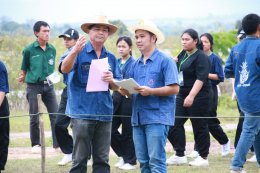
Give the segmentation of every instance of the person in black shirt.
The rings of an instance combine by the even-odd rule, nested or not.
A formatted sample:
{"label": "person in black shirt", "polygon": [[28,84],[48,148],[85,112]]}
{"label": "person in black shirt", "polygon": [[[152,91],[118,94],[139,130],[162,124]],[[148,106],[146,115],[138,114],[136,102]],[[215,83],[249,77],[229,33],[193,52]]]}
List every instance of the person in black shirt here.
{"label": "person in black shirt", "polygon": [[185,132],[184,125],[190,116],[195,118],[190,118],[192,124],[194,135],[194,140],[198,147],[199,156],[193,161],[189,162],[190,165],[195,166],[207,166],[208,162],[207,157],[209,152],[210,140],[209,131],[206,118],[196,118],[198,117],[207,117],[208,115],[211,84],[208,78],[208,75],[210,71],[211,65],[210,61],[206,54],[201,50],[198,49],[199,44],[199,40],[198,33],[193,29],[187,29],[182,33],[181,39],[183,50],[177,57],[177,65],[179,73],[180,90],[177,96],[176,101],[176,117],[185,117],[183,118],[176,118],[175,125],[169,130],[168,138],[177,154],[167,159],[167,164],[173,164],[178,165],[187,163],[187,157],[184,155],[186,142],[185,139]]}

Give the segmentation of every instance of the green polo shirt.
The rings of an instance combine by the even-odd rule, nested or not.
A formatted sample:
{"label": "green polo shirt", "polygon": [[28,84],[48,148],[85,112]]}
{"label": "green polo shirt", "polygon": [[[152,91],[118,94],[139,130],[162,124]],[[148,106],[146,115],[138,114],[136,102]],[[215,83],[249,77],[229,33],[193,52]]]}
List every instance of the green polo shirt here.
{"label": "green polo shirt", "polygon": [[46,80],[47,76],[53,73],[55,65],[55,61],[56,51],[54,47],[50,44],[47,43],[46,48],[44,51],[40,46],[38,41],[35,41],[24,49],[23,52],[23,57],[21,69],[22,70],[26,71],[26,75],[25,80],[26,83],[35,83]]}

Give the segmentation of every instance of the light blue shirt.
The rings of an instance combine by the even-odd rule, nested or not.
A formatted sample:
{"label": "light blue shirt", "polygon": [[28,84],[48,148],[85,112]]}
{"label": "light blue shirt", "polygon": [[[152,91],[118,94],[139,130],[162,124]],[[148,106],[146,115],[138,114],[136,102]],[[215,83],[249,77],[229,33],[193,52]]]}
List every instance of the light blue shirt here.
{"label": "light blue shirt", "polygon": [[[173,59],[169,57],[158,50],[156,49],[146,61],[146,64],[144,64],[143,57],[139,58],[133,65],[129,76],[135,79],[139,85],[143,86],[147,86],[153,88],[158,88],[174,84],[178,84],[178,73],[177,69],[176,64]],[[174,125],[175,114],[176,95],[162,96],[154,96],[156,95],[143,96],[139,94],[133,94],[133,102],[132,125],[134,126],[152,124],[158,123],[159,124],[170,125]]]}

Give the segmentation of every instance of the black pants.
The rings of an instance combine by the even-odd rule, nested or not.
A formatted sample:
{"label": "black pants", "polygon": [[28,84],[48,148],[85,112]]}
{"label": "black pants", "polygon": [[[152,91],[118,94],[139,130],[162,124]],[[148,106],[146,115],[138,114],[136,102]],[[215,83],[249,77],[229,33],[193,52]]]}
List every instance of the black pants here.
{"label": "black pants", "polygon": [[[208,123],[209,131],[216,140],[222,145],[227,143],[228,142],[228,138],[226,134],[223,130],[221,126],[220,125],[220,121],[216,118],[210,118],[212,119],[208,119]],[[210,103],[209,117],[217,117],[217,111],[218,99],[218,95],[217,86],[213,85],[215,86],[212,86],[212,91],[211,93],[212,95]]]}
{"label": "black pants", "polygon": [[[177,95],[176,102],[176,116],[183,116],[184,118],[176,118],[175,121],[175,126],[171,127],[168,134],[168,138],[176,152],[176,155],[180,157],[184,156],[184,152],[186,147],[186,141],[184,125],[184,124],[189,119],[184,117],[204,117],[208,116],[209,97],[209,93],[207,92],[200,92],[195,98],[192,106],[188,108],[184,107],[183,108],[184,99],[185,99],[187,95],[179,94]],[[204,158],[208,156],[209,152],[210,143],[210,139],[208,126],[207,119],[203,118],[190,118],[192,124],[194,136],[195,143],[197,144],[200,156]]]}
{"label": "black pants", "polygon": [[[4,170],[6,162],[7,162],[8,153],[9,139],[9,118],[4,118],[6,119],[0,119],[0,170]],[[1,118],[1,114],[0,116]]]}
{"label": "black pants", "polygon": [[[29,114],[36,114],[39,112],[38,109],[37,94],[41,94],[42,96],[42,100],[46,107],[48,112],[49,113],[57,113],[58,107],[56,96],[54,89],[54,87],[47,84],[28,84],[27,89],[27,94],[26,92],[27,99],[29,103]],[[31,115],[30,118],[30,132],[31,144],[32,146],[36,145],[40,145],[40,141],[39,120],[39,116],[35,115]],[[55,148],[59,147],[57,141],[55,133],[55,123],[56,115],[50,114],[49,115],[49,119],[50,119],[52,133],[53,147]]]}
{"label": "black pants", "polygon": [[4,117],[8,117],[9,115],[9,107],[8,102],[6,98],[7,97],[5,97],[2,104],[0,108],[0,172],[5,169],[5,167],[7,160],[8,155],[9,137],[9,133],[10,129],[9,124],[9,118],[1,118]]}
{"label": "black pants", "polygon": [[[111,138],[111,146],[114,151],[119,157],[123,157],[124,162],[127,163],[134,165],[136,164],[136,158],[132,132],[131,119],[131,106],[126,105],[128,101],[124,101],[120,103],[122,104],[117,105],[117,111],[113,114],[118,115],[122,115],[119,117],[113,117],[112,125]],[[122,129],[122,133],[119,133],[118,129],[120,126],[120,124]]]}
{"label": "black pants", "polygon": [[73,149],[73,140],[71,136],[68,131],[68,127],[71,121],[71,118],[68,116],[64,115],[66,110],[67,100],[67,88],[66,86],[63,90],[61,97],[61,100],[59,106],[58,113],[61,113],[56,116],[55,127],[55,132],[57,140],[58,143],[60,148],[64,154],[71,154]]}
{"label": "black pants", "polygon": [[[241,111],[239,106],[237,102],[237,106],[240,116],[236,131],[234,145],[235,149],[237,145],[241,134],[244,120],[244,113]],[[253,144],[250,150],[253,152],[254,152],[254,149]]]}

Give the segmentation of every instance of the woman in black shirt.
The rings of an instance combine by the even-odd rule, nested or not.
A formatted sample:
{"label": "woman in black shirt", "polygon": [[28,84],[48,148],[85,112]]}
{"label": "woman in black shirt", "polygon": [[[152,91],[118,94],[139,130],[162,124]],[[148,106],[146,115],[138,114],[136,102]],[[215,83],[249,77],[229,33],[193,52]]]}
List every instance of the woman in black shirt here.
{"label": "woman in black shirt", "polygon": [[174,150],[176,151],[176,155],[170,157],[167,161],[168,164],[173,164],[178,165],[187,163],[187,158],[184,153],[186,144],[184,124],[188,119],[190,117],[196,117],[194,118],[190,118],[192,124],[194,135],[194,140],[198,147],[199,156],[193,161],[189,162],[190,165],[195,166],[207,166],[208,162],[207,157],[209,152],[210,140],[209,132],[206,118],[196,118],[199,117],[208,117],[208,111],[210,95],[210,82],[208,76],[210,69],[210,62],[209,58],[205,55],[203,51],[198,49],[199,43],[199,39],[198,34],[195,30],[191,29],[186,29],[183,33],[181,37],[181,41],[183,50],[178,56],[177,65],[179,72],[180,91],[176,99],[176,117],[185,117],[183,118],[176,118],[174,126],[169,130],[168,138],[173,146]]}

